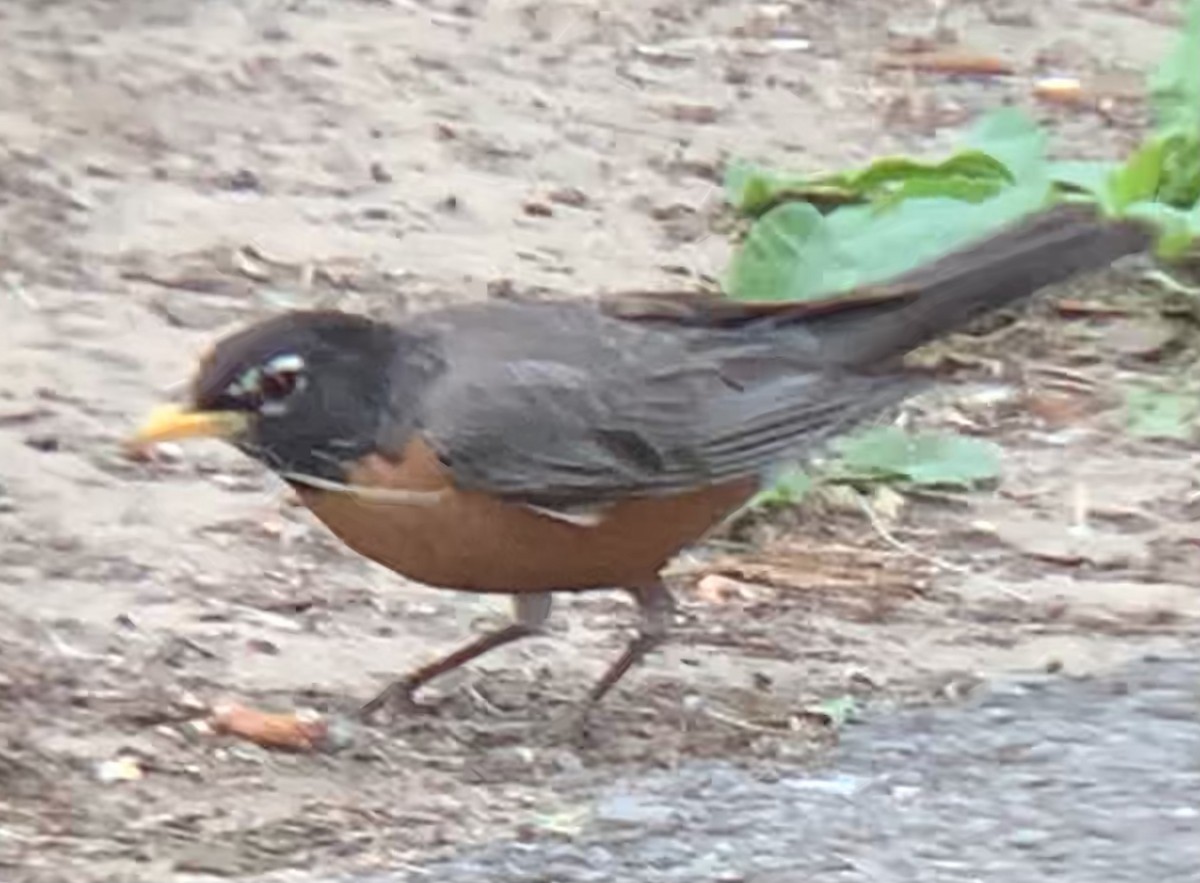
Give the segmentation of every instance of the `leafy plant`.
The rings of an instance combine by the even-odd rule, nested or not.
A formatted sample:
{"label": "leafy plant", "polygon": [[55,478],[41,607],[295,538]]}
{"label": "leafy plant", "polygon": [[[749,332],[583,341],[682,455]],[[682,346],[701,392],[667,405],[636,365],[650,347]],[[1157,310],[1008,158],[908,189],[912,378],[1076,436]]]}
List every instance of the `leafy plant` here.
{"label": "leafy plant", "polygon": [[[738,162],[728,168],[725,183],[728,202],[753,221],[723,280],[728,294],[735,299],[788,301],[813,299],[891,277],[931,260],[1049,204],[1066,201],[1092,202],[1107,216],[1141,219],[1156,230],[1159,255],[1170,259],[1195,250],[1200,239],[1200,0],[1190,0],[1185,24],[1175,46],[1147,81],[1156,123],[1141,146],[1124,160],[1050,160],[1047,133],[1024,112],[1009,107],[982,117],[950,156],[936,160],[889,156],[852,170],[803,176]],[[821,480],[894,481],[916,484],[966,484],[995,477],[1000,467],[997,451],[988,443],[951,435],[909,435],[897,429],[874,429],[842,441],[837,450],[841,458]],[[1130,393],[1128,408],[1130,426],[1136,433],[1176,437],[1191,430],[1192,406],[1174,394],[1143,390]],[[796,500],[813,486],[794,475],[756,499],[766,505]]]}
{"label": "leafy plant", "polygon": [[835,446],[841,457],[835,467],[835,475],[842,480],[852,481],[877,480],[897,481],[922,486],[968,486],[998,478],[1001,470],[1000,449],[991,442],[945,432],[909,433],[893,426],[883,426],[841,439]]}
{"label": "leafy plant", "polygon": [[835,442],[833,448],[834,458],[822,468],[809,472],[793,467],[784,470],[771,485],[755,496],[747,505],[747,509],[760,511],[800,503],[816,490],[833,485],[893,484],[902,487],[968,487],[998,479],[1001,472],[1000,447],[988,441],[944,432],[908,433],[896,427],[885,427],[870,429]]}
{"label": "leafy plant", "polygon": [[1165,257],[1178,257],[1200,241],[1200,0],[1190,0],[1186,24],[1175,47],[1149,79],[1150,96],[1156,112],[1156,126],[1145,142],[1124,161],[1051,161],[1047,154],[1047,133],[1026,114],[1009,107],[984,116],[967,135],[960,150],[939,161],[887,156],[860,169],[813,175],[792,174],[741,163],[732,164],[726,174],[726,197],[737,210],[755,219],[727,274],[724,287],[734,299],[805,300],[879,280],[915,267],[1055,201],[1093,201],[1109,216],[1141,218],[1159,230],[1158,252]]}
{"label": "leafy plant", "polygon": [[907,157],[889,157],[878,159],[862,170],[804,176],[791,175],[743,163],[733,163],[726,169],[725,184],[727,198],[740,212],[750,215],[760,215],[775,204],[790,200],[804,200],[817,204],[825,203],[898,202],[914,196],[945,196],[970,202],[981,201],[994,195],[1013,181],[1004,163],[983,151],[967,149],[941,162],[926,162]]}
{"label": "leafy plant", "polygon": [[926,164],[892,158],[879,161],[858,172],[800,180],[736,168],[726,182],[731,199],[752,209],[778,201],[783,195],[804,193],[811,189],[842,194],[844,205],[825,214],[807,199],[789,199],[774,206],[755,222],[732,262],[725,286],[732,297],[761,300],[805,300],[891,277],[979,237],[1044,205],[1051,197],[1051,178],[1045,154],[1045,135],[1022,113],[1008,108],[984,118],[968,136],[964,149],[942,163]]}

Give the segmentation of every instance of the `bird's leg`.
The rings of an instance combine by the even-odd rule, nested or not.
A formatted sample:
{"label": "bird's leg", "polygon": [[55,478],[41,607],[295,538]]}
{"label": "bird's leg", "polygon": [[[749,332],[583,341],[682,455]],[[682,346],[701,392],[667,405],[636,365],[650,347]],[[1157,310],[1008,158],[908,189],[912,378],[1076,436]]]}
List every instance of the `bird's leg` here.
{"label": "bird's leg", "polygon": [[431,680],[463,665],[496,648],[520,639],[539,634],[550,612],[553,596],[549,593],[522,593],[513,595],[513,622],[502,628],[486,633],[442,658],[421,667],[393,682],[361,708],[360,714],[367,718],[386,706],[412,709],[416,704],[413,699],[414,692]]}
{"label": "bird's leg", "polygon": [[552,740],[564,739],[577,742],[589,742],[591,737],[589,725],[591,711],[624,675],[666,638],[676,606],[674,599],[663,583],[657,579],[650,583],[629,589],[638,606],[639,618],[636,635],[590,691],[585,701],[562,717],[551,729]]}
{"label": "bird's leg", "polygon": [[622,654],[610,667],[590,691],[586,703],[589,708],[599,702],[626,673],[666,638],[676,606],[674,599],[660,579],[645,585],[629,589],[638,606],[639,616],[636,636],[631,640]]}

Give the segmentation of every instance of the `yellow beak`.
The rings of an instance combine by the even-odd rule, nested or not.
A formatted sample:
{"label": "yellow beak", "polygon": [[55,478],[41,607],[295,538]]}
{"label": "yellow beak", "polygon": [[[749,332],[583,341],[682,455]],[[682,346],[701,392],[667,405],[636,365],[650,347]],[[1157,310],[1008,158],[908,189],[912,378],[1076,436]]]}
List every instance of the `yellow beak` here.
{"label": "yellow beak", "polygon": [[248,415],[233,411],[194,411],[175,405],[163,405],[153,410],[128,441],[133,448],[141,448],[161,442],[180,439],[204,437],[230,439],[244,432],[248,424]]}

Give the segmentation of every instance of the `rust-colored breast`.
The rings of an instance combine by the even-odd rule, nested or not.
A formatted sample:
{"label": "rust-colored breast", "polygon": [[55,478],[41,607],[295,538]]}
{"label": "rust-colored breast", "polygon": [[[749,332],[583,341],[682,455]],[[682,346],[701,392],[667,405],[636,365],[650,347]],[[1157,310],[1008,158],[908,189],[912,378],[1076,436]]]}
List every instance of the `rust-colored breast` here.
{"label": "rust-colored breast", "polygon": [[702,488],[672,497],[640,498],[613,504],[595,525],[575,524],[478,493],[455,490],[433,452],[420,440],[411,442],[398,464],[375,454],[362,460],[349,476],[353,484],[376,488],[441,492],[431,505],[366,499],[342,493],[303,489],[299,493],[310,510],[353,550],[405,576],[430,585],[480,592],[575,590],[633,585],[654,577],[675,553],[707,532],[757,490],[757,482],[750,480]]}

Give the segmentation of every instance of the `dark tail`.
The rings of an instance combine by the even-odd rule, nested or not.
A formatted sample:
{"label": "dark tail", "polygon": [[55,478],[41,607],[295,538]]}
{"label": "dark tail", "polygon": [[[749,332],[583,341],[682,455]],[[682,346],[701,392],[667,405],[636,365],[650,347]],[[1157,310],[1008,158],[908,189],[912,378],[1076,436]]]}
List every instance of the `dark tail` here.
{"label": "dark tail", "polygon": [[[1065,205],[1032,215],[995,234],[885,283],[884,289],[910,291],[911,295],[809,318],[803,325],[814,332],[825,364],[854,368],[875,367],[960,327],[982,313],[1008,305],[1077,274],[1106,267],[1122,256],[1146,250],[1152,235],[1138,223],[1101,219],[1089,206]],[[854,291],[845,296],[853,304]]]}

